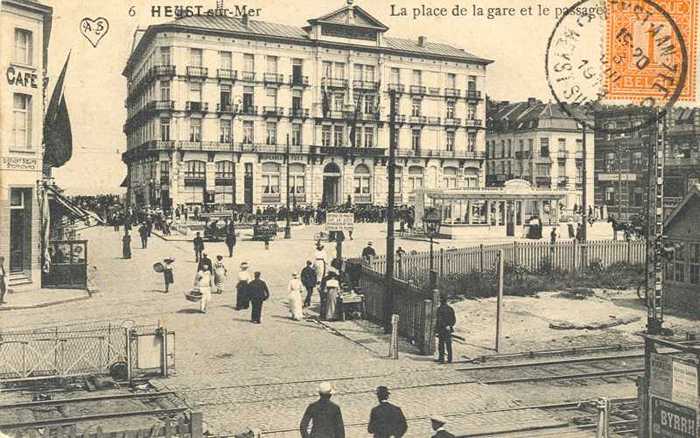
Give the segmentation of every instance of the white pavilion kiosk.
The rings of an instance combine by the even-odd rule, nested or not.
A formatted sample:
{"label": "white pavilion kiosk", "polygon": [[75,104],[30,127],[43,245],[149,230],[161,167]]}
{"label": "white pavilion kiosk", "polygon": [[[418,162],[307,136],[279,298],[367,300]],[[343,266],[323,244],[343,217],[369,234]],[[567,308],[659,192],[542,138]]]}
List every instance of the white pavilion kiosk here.
{"label": "white pavilion kiosk", "polygon": [[539,218],[543,226],[559,226],[560,210],[566,197],[566,191],[533,188],[527,180],[514,179],[506,182],[503,187],[493,188],[454,189],[442,190],[420,189],[416,191],[415,222],[416,229],[421,229],[425,208],[434,207],[441,211],[442,223],[440,233],[444,238],[476,237],[487,231],[502,231],[502,235],[520,237],[525,231],[525,226],[534,218]]}

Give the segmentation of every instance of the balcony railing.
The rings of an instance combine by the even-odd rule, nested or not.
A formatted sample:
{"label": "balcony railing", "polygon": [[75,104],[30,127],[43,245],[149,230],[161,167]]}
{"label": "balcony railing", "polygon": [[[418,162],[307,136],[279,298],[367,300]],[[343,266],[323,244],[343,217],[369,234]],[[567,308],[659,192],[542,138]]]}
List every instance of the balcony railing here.
{"label": "balcony railing", "polygon": [[208,104],[207,102],[195,101],[188,101],[187,100],[185,110],[191,112],[207,112],[208,110]]}
{"label": "balcony railing", "polygon": [[347,88],[348,84],[348,80],[344,79],[330,78],[323,78],[322,81],[322,85],[333,88]]}
{"label": "balcony railing", "polygon": [[582,161],[583,157],[583,151],[576,151],[575,156],[576,159],[581,159]]}
{"label": "balcony railing", "polygon": [[365,112],[361,112],[357,115],[359,120],[368,121],[376,121],[380,120],[380,113],[378,112],[368,112],[370,113]]}
{"label": "balcony railing", "polygon": [[461,91],[460,89],[452,88],[446,88],[445,87],[444,92],[445,97],[460,97],[461,95]]}
{"label": "balcony railing", "polygon": [[233,81],[237,79],[237,72],[236,70],[228,69],[217,69],[217,78],[221,80],[229,80]]}
{"label": "balcony railing", "polygon": [[466,93],[466,98],[469,100],[480,100],[481,98],[481,91],[473,90],[467,90]]}
{"label": "balcony railing", "polygon": [[174,76],[176,72],[176,67],[173,65],[156,65],[151,68],[151,74],[155,76]]}
{"label": "balcony railing", "polygon": [[391,91],[395,91],[398,93],[403,93],[405,90],[405,86],[402,84],[389,84],[388,86],[388,90]]}
{"label": "balcony railing", "polygon": [[253,105],[249,105],[247,106],[243,106],[241,109],[240,114],[247,115],[257,115],[258,111],[258,107]]}
{"label": "balcony railing", "polygon": [[415,116],[411,115],[413,116],[409,116],[409,123],[414,124],[426,124],[427,122],[427,117],[425,116]]}
{"label": "balcony railing", "polygon": [[353,197],[353,202],[356,204],[371,204],[372,200],[372,199],[371,195],[367,194],[354,194]]}
{"label": "balcony railing", "polygon": [[289,194],[290,198],[290,201],[296,203],[305,203],[306,201],[306,194],[304,193],[297,193],[295,194]]}
{"label": "balcony railing", "polygon": [[159,100],[157,101],[152,101],[148,102],[147,107],[146,105],[147,110],[162,111],[174,110],[174,101],[170,100]]}
{"label": "balcony railing", "polygon": [[557,158],[560,160],[566,160],[568,157],[568,153],[565,151],[558,151],[557,154]]}
{"label": "balcony railing", "polygon": [[234,186],[234,178],[232,177],[222,177],[218,176],[216,177],[215,178],[215,186]]}
{"label": "balcony railing", "polygon": [[192,77],[202,77],[206,78],[208,75],[208,68],[199,66],[187,66],[186,71],[187,76]]}
{"label": "balcony railing", "polygon": [[469,118],[465,120],[465,126],[468,127],[482,127],[483,125],[483,121],[479,119],[469,119]]}
{"label": "balcony railing", "polygon": [[255,80],[256,75],[255,72],[244,71],[240,73],[240,80],[245,81],[252,82],[256,81]]}
{"label": "balcony railing", "polygon": [[230,104],[221,103],[217,103],[216,110],[219,113],[231,114],[235,113],[235,109],[234,105]]}
{"label": "balcony railing", "polygon": [[294,75],[290,76],[290,85],[293,86],[304,86],[304,87],[309,85],[309,81],[308,76],[297,76]]}
{"label": "balcony railing", "polygon": [[184,179],[185,186],[198,186],[196,187],[202,186],[202,187],[206,185],[206,178],[202,177],[193,177],[185,176]]}
{"label": "balcony railing", "polygon": [[264,203],[280,203],[281,201],[281,196],[278,192],[278,194],[262,194],[261,197],[261,202]]}
{"label": "balcony railing", "polygon": [[415,85],[411,85],[410,88],[410,93],[413,94],[419,95],[426,94],[426,88],[425,86]]}
{"label": "balcony railing", "polygon": [[282,117],[284,114],[284,110],[282,107],[274,106],[264,106],[263,109],[263,116],[268,117]]}
{"label": "balcony railing", "polygon": [[309,109],[299,108],[295,108],[291,107],[293,108],[288,108],[288,114],[290,117],[301,118],[305,118],[309,116]]}
{"label": "balcony railing", "polygon": [[461,118],[457,118],[451,117],[449,118],[445,118],[444,123],[447,126],[459,126],[463,123],[462,122]]}
{"label": "balcony railing", "polygon": [[551,177],[549,176],[536,176],[535,179],[536,184],[539,185],[550,185],[551,183]]}
{"label": "balcony railing", "polygon": [[284,76],[283,74],[275,73],[264,73],[263,79],[264,83],[269,84],[282,84],[284,81]]}
{"label": "balcony railing", "polygon": [[516,151],[515,154],[515,158],[518,159],[530,159],[531,157],[531,153],[528,151]]}
{"label": "balcony railing", "polygon": [[434,125],[440,125],[441,121],[441,118],[439,117],[431,116],[427,116],[426,119],[427,124]]}
{"label": "balcony railing", "polygon": [[427,90],[427,94],[434,96],[440,96],[441,92],[440,88],[436,87],[429,87]]}
{"label": "balcony railing", "polygon": [[375,81],[355,80],[353,82],[353,88],[356,89],[369,90],[373,91],[378,89],[379,85],[379,83]]}
{"label": "balcony railing", "polygon": [[361,155],[362,156],[385,156],[386,149],[382,148],[361,148],[341,146],[312,146],[312,152],[317,154],[326,155],[355,156]]}
{"label": "balcony railing", "polygon": [[560,176],[559,178],[558,176],[557,184],[559,188],[563,188],[567,186],[569,181],[569,178],[565,176]]}

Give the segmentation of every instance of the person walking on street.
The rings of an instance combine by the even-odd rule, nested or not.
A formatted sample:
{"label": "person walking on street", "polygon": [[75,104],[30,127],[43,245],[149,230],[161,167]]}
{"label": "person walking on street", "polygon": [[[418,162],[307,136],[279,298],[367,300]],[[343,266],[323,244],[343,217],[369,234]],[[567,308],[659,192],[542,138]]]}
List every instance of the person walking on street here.
{"label": "person walking on street", "polygon": [[122,244],[123,258],[126,259],[130,259],[131,257],[131,237],[128,231],[127,229],[122,239]]}
{"label": "person walking on street", "polygon": [[204,242],[200,234],[200,232],[197,232],[195,238],[193,239],[193,243],[196,260],[194,261],[198,262],[200,261],[202,254],[204,250]]}
{"label": "person walking on street", "polygon": [[261,279],[261,272],[255,272],[253,281],[249,282],[248,288],[250,296],[251,308],[251,322],[258,324],[261,324],[261,318],[263,302],[269,298],[270,294],[267,284]]}
{"label": "person walking on street", "polygon": [[165,289],[165,293],[169,293],[169,285],[174,283],[173,267],[172,265],[175,261],[173,257],[169,257],[163,260],[163,270]]}
{"label": "person walking on street", "polygon": [[311,301],[314,287],[316,287],[318,280],[315,270],[311,261],[307,261],[306,266],[302,269],[301,274],[301,281],[304,287],[307,291],[303,306],[308,308],[311,304]]}
{"label": "person walking on street", "polygon": [[211,299],[211,292],[214,285],[213,275],[209,266],[205,266],[196,273],[194,285],[199,291],[201,293],[200,308],[200,313],[206,313],[208,305]]}
{"label": "person walking on street", "polygon": [[386,386],[377,386],[376,393],[379,403],[380,404],[371,410],[367,432],[371,434],[376,438],[389,438],[391,437],[400,438],[406,433],[408,426],[404,415],[401,408],[389,402],[388,400],[390,393]]}
{"label": "person walking on street", "polygon": [[238,274],[238,281],[236,287],[236,301],[235,310],[241,310],[249,308],[249,292],[248,294],[249,284],[252,280],[252,279],[248,270],[249,267],[247,262],[243,262],[240,266],[240,270]]}
{"label": "person walking on street", "polygon": [[198,270],[202,270],[204,267],[208,267],[208,268],[212,273],[213,271],[213,264],[210,258],[209,259],[206,253],[201,253],[200,258],[198,265]]}
{"label": "person walking on street", "polygon": [[325,280],[324,288],[326,293],[325,314],[327,321],[335,321],[337,314],[337,302],[340,292],[340,287],[339,278],[335,271],[330,271]]}
{"label": "person walking on street", "polygon": [[368,262],[370,262],[373,257],[376,257],[376,252],[372,246],[373,245],[371,241],[370,241],[364,249],[363,249],[361,257]]}
{"label": "person walking on street", "polygon": [[455,435],[452,434],[445,429],[447,422],[445,418],[439,415],[431,415],[431,426],[434,432],[431,438],[455,438]]}
{"label": "person walking on street", "polygon": [[294,273],[288,285],[288,304],[290,312],[290,316],[292,320],[298,321],[303,319],[303,313],[302,290],[302,284],[298,277],[298,274]]}
{"label": "person walking on street", "polygon": [[227,270],[225,265],[223,262],[223,256],[217,254],[216,258],[217,260],[213,266],[214,272],[214,278],[216,289],[216,293],[220,294],[223,293],[224,285],[224,281],[227,275]]}
{"label": "person walking on street", "polygon": [[445,363],[445,350],[447,353],[447,362],[452,363],[452,335],[456,321],[455,313],[453,308],[447,304],[447,297],[443,295],[440,298],[440,305],[437,310],[436,331],[438,338],[438,344],[439,354],[438,363]]}
{"label": "person walking on street", "polygon": [[[330,400],[333,394],[332,385],[328,382],[322,382],[319,386],[319,399],[308,406],[302,418],[300,425],[301,438],[345,438],[344,424],[340,407]],[[309,432],[309,425],[311,425],[311,429]]]}
{"label": "person walking on street", "polygon": [[226,234],[225,242],[229,252],[229,257],[232,258],[234,248],[236,244],[236,240],[235,229],[232,221],[229,222]]}
{"label": "person walking on street", "polygon": [[141,240],[142,245],[142,249],[143,249],[147,248],[148,234],[148,232],[146,224],[141,224],[138,230]]}

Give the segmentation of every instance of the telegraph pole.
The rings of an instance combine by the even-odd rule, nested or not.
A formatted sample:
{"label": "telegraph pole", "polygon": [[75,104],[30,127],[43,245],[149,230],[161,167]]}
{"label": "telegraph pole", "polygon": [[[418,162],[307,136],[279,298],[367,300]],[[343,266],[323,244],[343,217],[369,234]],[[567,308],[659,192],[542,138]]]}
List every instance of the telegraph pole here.
{"label": "telegraph pole", "polygon": [[290,173],[289,175],[290,167],[290,138],[288,133],[286,139],[286,188],[287,192],[286,199],[286,222],[284,234],[284,239],[291,239],[291,228],[290,217],[291,213],[290,208]]}
{"label": "telegraph pole", "polygon": [[587,216],[588,212],[587,191],[587,134],[586,123],[582,123],[582,150],[583,158],[581,175],[583,184],[582,189],[582,207],[583,211],[582,218],[582,241],[587,242]]}
{"label": "telegraph pole", "polygon": [[385,288],[386,286],[384,305],[384,325],[385,333],[391,333],[391,317],[393,310],[393,288],[394,266],[394,248],[395,244],[394,229],[395,180],[395,152],[397,143],[396,122],[397,103],[395,90],[390,90],[389,94],[390,102],[389,129],[390,128],[389,145],[388,172],[387,222],[386,255]]}
{"label": "telegraph pole", "polygon": [[666,122],[665,117],[661,117],[661,110],[657,108],[656,113],[657,120],[656,124],[655,141],[650,142],[648,156],[648,173],[647,220],[646,261],[646,284],[648,319],[647,324],[647,334],[654,335],[660,334],[663,323],[663,297],[662,260],[661,253],[663,234],[663,189],[664,167],[664,155],[666,147]]}

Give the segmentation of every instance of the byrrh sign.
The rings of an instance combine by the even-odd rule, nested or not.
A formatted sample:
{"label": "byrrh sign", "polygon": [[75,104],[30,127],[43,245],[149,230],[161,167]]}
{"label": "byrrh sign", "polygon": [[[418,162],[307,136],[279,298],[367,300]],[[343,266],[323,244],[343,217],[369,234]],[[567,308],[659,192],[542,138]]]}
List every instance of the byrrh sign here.
{"label": "byrrh sign", "polygon": [[697,364],[673,357],[656,353],[650,353],[650,381],[649,388],[650,398],[649,402],[650,438],[698,438],[698,421],[697,416],[699,404],[698,395],[698,375]]}

